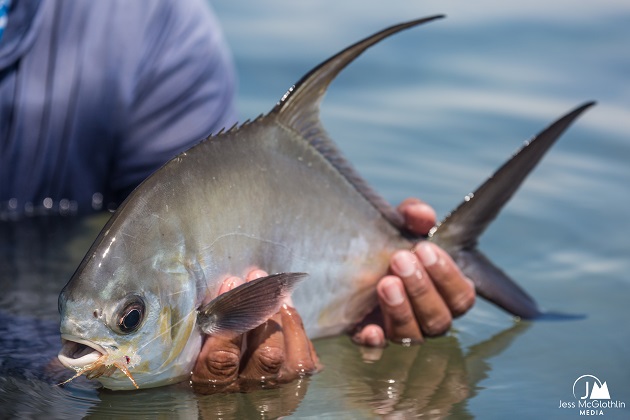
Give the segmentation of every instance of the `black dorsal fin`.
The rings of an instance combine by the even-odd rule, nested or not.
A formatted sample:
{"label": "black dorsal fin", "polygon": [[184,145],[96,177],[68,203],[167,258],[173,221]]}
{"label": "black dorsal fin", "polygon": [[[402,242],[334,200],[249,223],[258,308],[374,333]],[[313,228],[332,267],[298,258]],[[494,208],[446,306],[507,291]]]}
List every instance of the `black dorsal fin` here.
{"label": "black dorsal fin", "polygon": [[309,72],[295,85],[289,89],[270,113],[269,116],[274,118],[281,124],[297,132],[317,150],[374,206],[380,211],[387,220],[399,229],[403,229],[403,220],[399,213],[371,188],[342,155],[336,146],[326,133],[319,120],[319,106],[330,83],[344,68],[368,48],[386,38],[403,30],[443,17],[443,15],[437,15],[404,23],[387,28],[352,45],[319,65]]}

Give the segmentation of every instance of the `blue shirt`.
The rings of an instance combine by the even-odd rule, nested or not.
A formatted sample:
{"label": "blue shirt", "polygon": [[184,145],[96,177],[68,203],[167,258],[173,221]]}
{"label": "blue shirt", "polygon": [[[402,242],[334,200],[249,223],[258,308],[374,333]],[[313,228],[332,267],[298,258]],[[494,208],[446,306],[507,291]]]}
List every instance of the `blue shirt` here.
{"label": "blue shirt", "polygon": [[10,0],[0,0],[0,41],[7,23],[7,18],[8,12],[10,5]]}
{"label": "blue shirt", "polygon": [[0,219],[12,215],[52,212],[84,213],[120,203],[133,188],[170,158],[212,133],[236,122],[234,102],[235,76],[230,56],[218,22],[204,0],[158,0],[132,1],[120,0],[67,2],[56,0],[14,0],[0,45]]}

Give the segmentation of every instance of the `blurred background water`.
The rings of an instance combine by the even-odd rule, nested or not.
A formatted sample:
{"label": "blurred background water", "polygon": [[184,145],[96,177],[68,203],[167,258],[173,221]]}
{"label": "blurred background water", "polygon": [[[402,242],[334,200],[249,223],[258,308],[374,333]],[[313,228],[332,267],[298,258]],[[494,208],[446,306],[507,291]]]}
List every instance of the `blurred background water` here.
{"label": "blurred background water", "polygon": [[[77,265],[105,219],[28,221],[0,226],[0,417],[145,417],[268,418],[292,414],[295,418],[451,417],[511,418],[576,418],[578,409],[559,409],[559,401],[575,401],[571,386],[580,375],[591,374],[606,382],[612,399],[630,404],[629,326],[630,270],[630,3],[612,0],[577,3],[567,0],[521,2],[479,1],[422,2],[397,0],[384,2],[309,0],[213,1],[233,51],[240,81],[239,107],[243,120],[268,111],[289,87],[316,64],[359,39],[392,24],[444,12],[448,18],[398,34],[367,51],[335,80],[322,106],[322,120],[332,136],[364,176],[393,204],[414,195],[432,204],[440,216],[448,212],[525,141],[563,113],[588,100],[599,101],[563,137],[480,241],[482,250],[538,299],[543,308],[586,316],[571,322],[518,322],[483,302],[455,324],[452,333],[419,347],[388,346],[382,354],[365,354],[343,337],[316,341],[316,347],[326,369],[316,376],[273,390],[223,396],[198,396],[181,386],[127,393],[102,391],[92,382],[80,379],[64,387],[51,386],[66,376],[49,363],[59,349],[57,295]],[[629,418],[630,409],[604,409],[606,418]]]}

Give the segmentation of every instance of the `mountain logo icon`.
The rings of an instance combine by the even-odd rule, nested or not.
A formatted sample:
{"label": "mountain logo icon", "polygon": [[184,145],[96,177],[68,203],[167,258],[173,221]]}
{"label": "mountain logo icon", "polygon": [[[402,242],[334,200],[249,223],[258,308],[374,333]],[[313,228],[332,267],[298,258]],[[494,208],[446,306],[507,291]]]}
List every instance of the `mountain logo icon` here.
{"label": "mountain logo icon", "polygon": [[[601,382],[598,378],[593,375],[583,375],[576,379],[573,385],[573,394],[575,398],[580,400],[591,399],[602,399],[611,400],[606,382]],[[582,392],[584,392],[582,396]]]}

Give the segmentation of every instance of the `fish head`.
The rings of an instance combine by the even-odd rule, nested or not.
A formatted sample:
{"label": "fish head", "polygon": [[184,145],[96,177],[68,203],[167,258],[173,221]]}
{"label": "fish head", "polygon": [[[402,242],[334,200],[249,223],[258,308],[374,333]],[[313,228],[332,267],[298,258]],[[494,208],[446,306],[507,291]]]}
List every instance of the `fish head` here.
{"label": "fish head", "polygon": [[202,334],[196,324],[197,313],[196,284],[190,271],[183,262],[183,248],[177,240],[170,242],[168,253],[160,244],[159,235],[154,235],[148,227],[144,232],[145,239],[140,243],[128,240],[129,236],[120,234],[121,229],[110,229],[99,237],[74,275],[59,295],[62,347],[58,357],[62,364],[76,372],[75,377],[85,373],[88,378],[98,380],[107,388],[117,390],[161,386],[188,378],[200,351]]}

